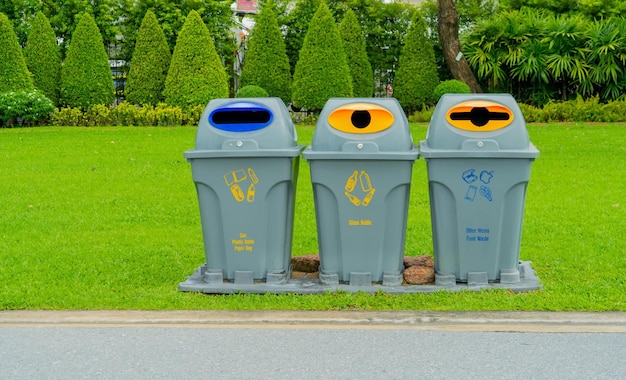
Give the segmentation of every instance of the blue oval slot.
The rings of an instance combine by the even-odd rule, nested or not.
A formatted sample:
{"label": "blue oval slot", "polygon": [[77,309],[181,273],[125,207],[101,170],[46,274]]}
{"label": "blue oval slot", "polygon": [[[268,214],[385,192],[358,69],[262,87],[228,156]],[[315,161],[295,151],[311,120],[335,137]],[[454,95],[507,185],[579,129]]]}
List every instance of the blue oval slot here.
{"label": "blue oval slot", "polygon": [[217,129],[234,132],[243,132],[259,130],[271,124],[273,117],[272,112],[267,108],[251,103],[235,103],[213,110],[209,116],[209,123]]}

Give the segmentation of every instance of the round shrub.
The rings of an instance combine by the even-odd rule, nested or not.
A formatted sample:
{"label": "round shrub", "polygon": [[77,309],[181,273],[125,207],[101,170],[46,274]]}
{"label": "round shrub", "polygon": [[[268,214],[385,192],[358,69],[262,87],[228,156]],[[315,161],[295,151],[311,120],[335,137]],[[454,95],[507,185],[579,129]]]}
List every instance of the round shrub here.
{"label": "round shrub", "polygon": [[445,94],[467,94],[471,93],[469,86],[465,83],[458,80],[454,79],[452,80],[447,80],[442,82],[434,88],[434,94],[435,98],[437,101]]}
{"label": "round shrub", "polygon": [[268,93],[264,89],[259,86],[253,85],[248,85],[240,88],[237,92],[235,97],[238,98],[251,98],[264,97],[268,97]]}
{"label": "round shrub", "polygon": [[0,127],[4,126],[9,127],[27,125],[36,125],[45,120],[54,112],[55,108],[53,102],[49,99],[41,92],[37,90],[26,91],[21,90],[12,92],[0,93]]}

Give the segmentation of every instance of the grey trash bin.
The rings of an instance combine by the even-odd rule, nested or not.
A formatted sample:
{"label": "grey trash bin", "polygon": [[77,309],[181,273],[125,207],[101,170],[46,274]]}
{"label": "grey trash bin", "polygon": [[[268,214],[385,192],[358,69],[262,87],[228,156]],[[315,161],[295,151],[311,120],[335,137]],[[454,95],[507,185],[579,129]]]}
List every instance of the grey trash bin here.
{"label": "grey trash bin", "polygon": [[426,140],[420,142],[420,155],[426,160],[428,173],[436,279],[437,285],[450,285],[459,281],[474,285],[486,284],[490,281],[513,283],[521,281],[518,268],[523,212],[531,164],[539,153],[530,141],[523,116],[513,97],[507,94],[490,94],[486,95],[444,95],[437,104],[428,128]]}
{"label": "grey trash bin", "polygon": [[295,190],[297,182],[299,156],[303,146],[296,145],[297,136],[288,111],[280,98],[255,98],[251,99],[215,99],[207,105],[198,126],[195,149],[185,152],[185,157],[191,164],[192,172],[197,191],[206,257],[206,264],[202,271],[203,280],[210,283],[220,283],[226,280],[249,285],[255,280],[264,279],[269,283],[284,283],[289,279],[292,241]]}
{"label": "grey trash bin", "polygon": [[303,152],[303,156],[310,164],[316,214],[320,260],[320,283],[325,284],[337,284],[343,281],[355,286],[371,286],[373,282],[380,282],[384,285],[394,286],[401,285],[402,277],[407,213],[413,162],[418,158],[418,150],[413,144],[407,120],[398,102],[394,99],[350,98],[336,98],[328,100],[320,115],[311,145]]}

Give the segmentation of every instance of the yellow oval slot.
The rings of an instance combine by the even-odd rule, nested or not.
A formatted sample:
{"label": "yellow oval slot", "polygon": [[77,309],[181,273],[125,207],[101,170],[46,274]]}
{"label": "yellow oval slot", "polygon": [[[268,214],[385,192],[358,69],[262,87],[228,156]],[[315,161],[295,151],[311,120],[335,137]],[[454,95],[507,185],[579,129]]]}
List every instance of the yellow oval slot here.
{"label": "yellow oval slot", "polygon": [[509,108],[497,103],[488,101],[469,101],[457,105],[451,108],[446,115],[447,121],[454,127],[464,130],[476,132],[487,132],[501,129],[511,124],[514,118],[513,112]]}
{"label": "yellow oval slot", "polygon": [[374,104],[362,103],[353,103],[338,108],[332,112],[328,117],[328,122],[333,128],[343,132],[358,134],[366,134],[380,132],[390,127],[394,121],[394,116],[390,111],[383,107]]}

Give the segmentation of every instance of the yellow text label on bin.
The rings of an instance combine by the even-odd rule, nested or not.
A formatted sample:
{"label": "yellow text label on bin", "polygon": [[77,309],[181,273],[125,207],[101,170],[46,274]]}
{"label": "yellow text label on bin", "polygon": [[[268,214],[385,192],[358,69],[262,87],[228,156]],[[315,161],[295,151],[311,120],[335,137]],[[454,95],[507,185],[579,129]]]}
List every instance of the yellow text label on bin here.
{"label": "yellow text label on bin", "polygon": [[475,132],[486,132],[498,130],[506,127],[511,124],[514,118],[513,112],[507,107],[497,103],[488,101],[468,101],[457,105],[451,108],[446,115],[447,121],[453,126],[460,129]]}
{"label": "yellow text label on bin", "polygon": [[394,116],[390,111],[383,107],[374,104],[362,103],[353,103],[338,108],[331,113],[328,117],[329,124],[335,129],[344,132],[356,134],[369,134],[383,131],[389,128],[394,123]]}

